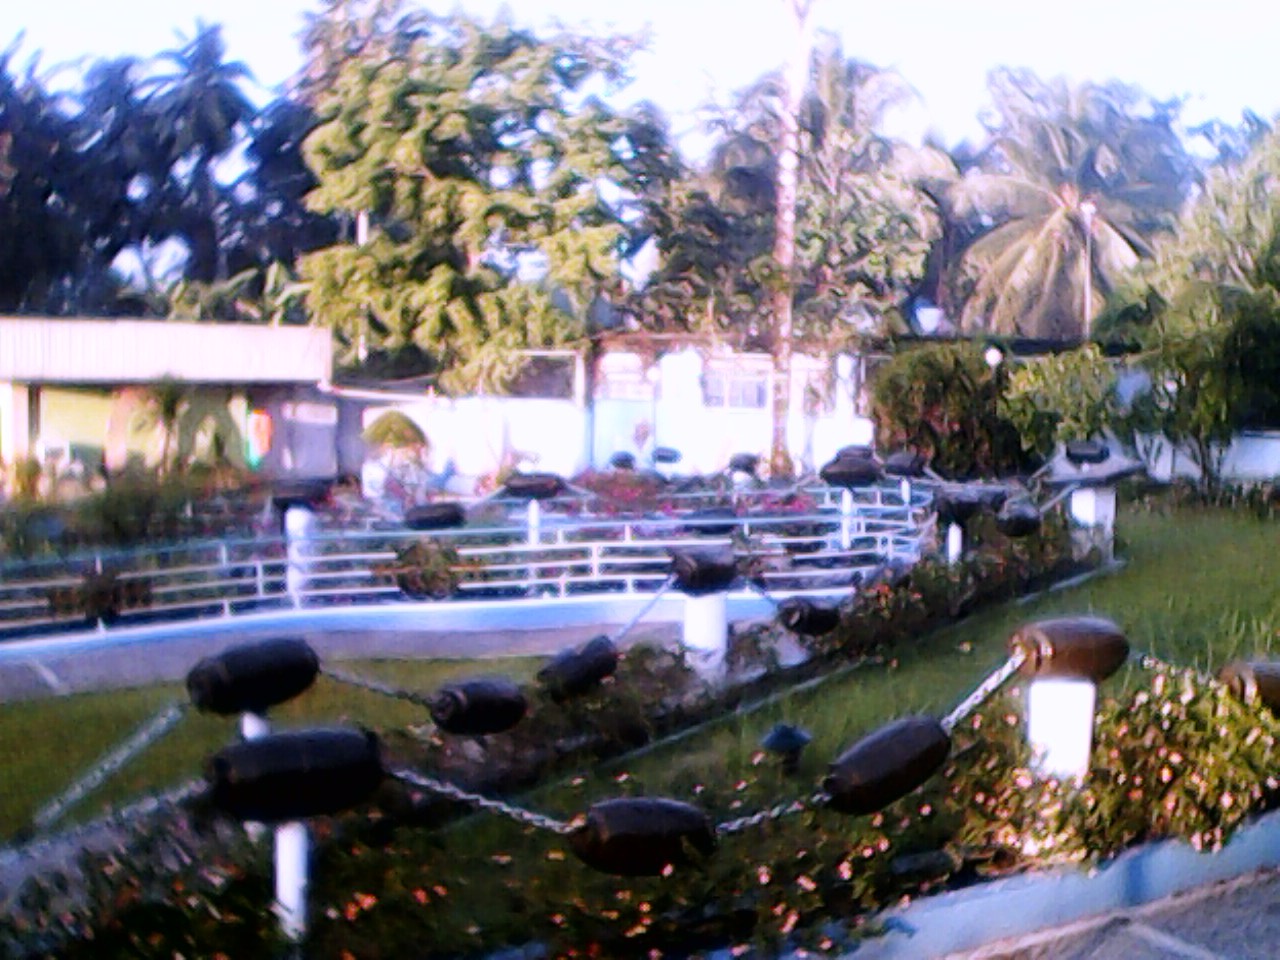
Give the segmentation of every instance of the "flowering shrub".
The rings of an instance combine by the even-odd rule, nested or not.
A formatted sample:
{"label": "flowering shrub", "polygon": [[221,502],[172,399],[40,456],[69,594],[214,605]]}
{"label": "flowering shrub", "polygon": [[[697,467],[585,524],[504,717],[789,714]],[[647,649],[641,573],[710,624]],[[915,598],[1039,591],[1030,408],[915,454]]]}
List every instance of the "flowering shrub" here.
{"label": "flowering shrub", "polygon": [[[617,878],[593,872],[576,864],[562,839],[492,818],[473,819],[457,829],[433,832],[389,821],[394,790],[383,793],[381,811],[315,822],[319,844],[312,891],[313,934],[307,954],[319,957],[423,956],[471,954],[535,942],[549,955],[628,955],[756,944],[772,949],[802,946],[838,952],[869,929],[868,912],[890,902],[990,875],[1047,864],[1098,861],[1146,839],[1181,836],[1198,849],[1218,849],[1248,816],[1275,803],[1280,720],[1255,703],[1239,703],[1220,685],[1183,670],[1161,668],[1139,690],[1100,704],[1091,774],[1079,790],[1033,776],[1016,691],[990,703],[956,731],[951,761],[920,789],[872,816],[853,818],[815,807],[726,837],[711,857],[658,878]],[[203,856],[178,875],[113,855],[96,863],[88,906],[79,910],[35,895],[0,924],[0,944],[49,945],[31,952],[72,958],[269,955],[275,936],[265,851],[247,850],[241,842],[233,865],[222,855]],[[763,752],[752,754],[736,780],[707,783],[699,749],[671,756],[662,793],[698,804],[715,820],[736,817],[796,795],[797,784]],[[577,776],[542,802],[564,817],[584,808],[601,788]],[[650,787],[623,770],[608,785],[614,795],[644,795]]]}
{"label": "flowering shrub", "polygon": [[1126,699],[1105,699],[1098,708],[1091,773],[1081,788],[1033,777],[1016,704],[1007,699],[976,717],[957,743],[959,760],[947,770],[952,800],[965,813],[955,842],[998,864],[1097,861],[1142,841],[1167,837],[1182,837],[1198,850],[1218,850],[1249,814],[1273,805],[1280,782],[1275,773],[1280,755],[1280,719],[1256,702],[1243,703],[1219,683],[1182,669],[1163,667],[1152,672],[1151,682]]}

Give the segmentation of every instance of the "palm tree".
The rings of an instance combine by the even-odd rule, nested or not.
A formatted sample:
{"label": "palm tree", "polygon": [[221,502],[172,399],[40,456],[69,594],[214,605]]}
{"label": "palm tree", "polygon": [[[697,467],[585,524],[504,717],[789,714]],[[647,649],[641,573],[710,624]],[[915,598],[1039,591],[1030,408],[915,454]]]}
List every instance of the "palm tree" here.
{"label": "palm tree", "polygon": [[1046,84],[1027,71],[998,70],[989,79],[996,110],[987,124],[992,136],[982,163],[954,184],[951,196],[954,211],[989,228],[966,251],[961,264],[972,287],[960,318],[964,331],[1067,340],[1087,338],[1090,321],[1119,276],[1150,252],[1150,235],[1169,224],[1192,181],[1194,167],[1173,128],[1178,104],[1149,102],[1133,89],[1116,85],[1069,87],[1062,79]]}
{"label": "palm tree", "polygon": [[809,63],[808,18],[815,0],[783,0],[794,27],[794,48],[784,68],[782,93],[781,126],[776,177],[776,211],[773,255],[777,271],[774,284],[772,337],[774,372],[772,405],[771,475],[790,476],[795,470],[788,450],[787,435],[790,406],[793,337],[794,271],[796,248],[796,205],[799,180],[800,142],[800,110]]}
{"label": "palm tree", "polygon": [[190,388],[188,384],[170,377],[163,377],[147,389],[146,404],[138,423],[141,428],[157,427],[161,430],[162,444],[158,469],[161,477],[169,473],[171,452],[180,418],[190,398]]}
{"label": "palm tree", "polygon": [[183,206],[187,213],[183,232],[191,249],[186,274],[190,278],[206,282],[226,277],[221,238],[218,188],[213,175],[213,164],[234,146],[238,135],[255,115],[255,109],[240,86],[252,76],[244,63],[224,60],[226,51],[220,27],[197,21],[195,34],[178,49],[161,54],[159,59],[173,64],[174,72],[156,77],[152,82],[152,109],[166,135],[166,145],[171,164],[184,159],[192,163],[191,173],[183,191]]}
{"label": "palm tree", "polygon": [[887,111],[916,95],[899,75],[846,57],[837,38],[829,37],[814,51],[810,87],[802,108],[801,139],[803,153],[797,219],[796,325],[804,341],[835,347],[853,335],[848,322],[856,318],[882,328],[921,277],[931,245],[940,232],[937,203],[918,185],[928,161],[924,153],[892,140],[879,132]]}

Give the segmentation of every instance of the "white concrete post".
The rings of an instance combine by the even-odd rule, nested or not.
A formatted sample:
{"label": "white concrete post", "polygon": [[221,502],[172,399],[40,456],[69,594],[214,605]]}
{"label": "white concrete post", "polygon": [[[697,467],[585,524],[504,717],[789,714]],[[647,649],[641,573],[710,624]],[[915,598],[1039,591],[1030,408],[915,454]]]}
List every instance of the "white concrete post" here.
{"label": "white concrete post", "polygon": [[911,501],[912,489],[910,480],[904,477],[900,479],[899,488],[900,495],[904,506],[909,510],[911,505]]}
{"label": "white concrete post", "polygon": [[1080,487],[1070,494],[1068,505],[1069,513],[1074,524],[1084,529],[1084,549],[1094,546],[1100,547],[1107,560],[1111,559],[1114,553],[1116,505],[1116,490],[1113,486]]}
{"label": "white concrete post", "polygon": [[842,551],[850,551],[852,542],[852,532],[855,508],[852,491],[846,488],[842,490],[840,512],[841,519],[840,534],[840,543]]}
{"label": "white concrete post", "polygon": [[[279,824],[274,830],[275,908],[282,932],[290,940],[297,943],[306,933],[306,899],[309,874],[309,837],[305,824],[295,821]],[[262,738],[270,733],[270,722],[260,714],[246,712],[241,715],[241,736],[246,741]],[[263,835],[263,824],[250,822],[245,824],[248,835],[256,841]]]}
{"label": "white concrete post", "polygon": [[683,645],[694,667],[699,674],[709,679],[717,678],[723,674],[728,637],[727,595],[724,591],[698,596],[686,596],[683,627]]}
{"label": "white concrete post", "polygon": [[289,941],[296,943],[305,937],[307,926],[307,890],[309,883],[309,837],[306,825],[298,820],[276,826],[274,852],[276,912],[281,931]]}
{"label": "white concrete post", "polygon": [[956,566],[962,558],[964,546],[964,538],[962,526],[956,523],[951,523],[947,525],[946,544],[946,558],[948,566]]}
{"label": "white concrete post", "polygon": [[531,498],[528,502],[527,517],[527,541],[530,546],[535,546],[539,544],[541,539],[541,512],[540,501]]}
{"label": "white concrete post", "polygon": [[[270,724],[266,717],[260,714],[249,712],[241,713],[240,724],[242,740],[249,741],[254,740],[267,736],[270,732]],[[245,822],[245,829],[250,839],[256,842],[261,839],[265,829],[263,824],[256,822]]]}
{"label": "white concrete post", "polygon": [[241,735],[244,740],[255,740],[267,736],[270,731],[269,721],[262,715],[245,711],[241,716]]}
{"label": "white concrete post", "polygon": [[308,577],[309,542],[315,531],[315,514],[305,506],[295,505],[287,508],[284,517],[285,536],[287,550],[286,591],[296,609],[303,605],[304,593]]}
{"label": "white concrete post", "polygon": [[1036,773],[1045,777],[1082,780],[1089,771],[1097,687],[1093,682],[1083,679],[1045,678],[1033,680],[1027,687],[1027,716],[1028,742],[1033,754],[1033,765]]}

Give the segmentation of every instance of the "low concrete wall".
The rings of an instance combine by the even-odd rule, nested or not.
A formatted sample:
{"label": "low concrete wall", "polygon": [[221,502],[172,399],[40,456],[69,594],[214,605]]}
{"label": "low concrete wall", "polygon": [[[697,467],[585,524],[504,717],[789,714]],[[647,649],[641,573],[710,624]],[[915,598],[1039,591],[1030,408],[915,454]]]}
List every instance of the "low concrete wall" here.
{"label": "low concrete wall", "polygon": [[[1222,475],[1224,480],[1245,483],[1280,479],[1280,431],[1244,431],[1238,434],[1227,449],[1222,462]],[[1176,478],[1191,479],[1199,478],[1200,473],[1191,456],[1184,450],[1175,449],[1168,441],[1155,437],[1151,442],[1147,459],[1149,475],[1155,480],[1166,482]]]}

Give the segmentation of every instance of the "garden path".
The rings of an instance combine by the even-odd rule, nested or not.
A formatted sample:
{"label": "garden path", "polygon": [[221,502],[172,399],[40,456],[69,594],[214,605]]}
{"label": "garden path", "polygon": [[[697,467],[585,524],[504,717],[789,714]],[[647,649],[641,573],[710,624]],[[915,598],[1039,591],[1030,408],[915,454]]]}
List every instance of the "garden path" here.
{"label": "garden path", "polygon": [[1209,885],[1135,909],[1124,910],[1062,928],[1047,930],[1016,941],[1005,941],[953,956],[948,960],[1272,960],[1280,954],[1280,870],[1263,870],[1218,884]]}
{"label": "garden path", "polygon": [[[234,636],[181,638],[100,648],[89,652],[45,653],[40,656],[0,663],[0,703],[21,700],[182,680],[195,662],[232,644],[284,634],[304,637],[323,659],[479,659],[512,656],[550,655],[602,633],[616,633],[621,625],[571,625],[554,629],[477,632],[440,632],[388,630],[282,631],[278,626],[254,632],[237,628]],[[679,624],[639,624],[626,638],[627,645],[644,640],[671,642],[680,636]]]}

